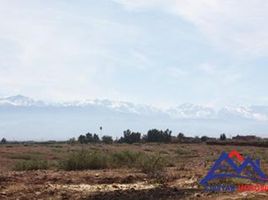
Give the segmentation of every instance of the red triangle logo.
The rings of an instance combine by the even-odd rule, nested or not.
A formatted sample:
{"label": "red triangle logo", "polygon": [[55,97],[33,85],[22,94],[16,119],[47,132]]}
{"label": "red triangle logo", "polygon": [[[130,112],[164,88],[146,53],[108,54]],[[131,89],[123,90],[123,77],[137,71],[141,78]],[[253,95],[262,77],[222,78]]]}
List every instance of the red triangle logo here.
{"label": "red triangle logo", "polygon": [[239,153],[235,150],[231,151],[229,154],[229,158],[231,158],[235,157],[239,160],[237,161],[243,162],[244,161],[244,157]]}

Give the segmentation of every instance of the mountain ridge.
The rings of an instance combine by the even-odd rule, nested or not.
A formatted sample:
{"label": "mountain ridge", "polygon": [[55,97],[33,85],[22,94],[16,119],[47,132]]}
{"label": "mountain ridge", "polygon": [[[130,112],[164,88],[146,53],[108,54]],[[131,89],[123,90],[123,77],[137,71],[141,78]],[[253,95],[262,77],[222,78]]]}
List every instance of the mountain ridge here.
{"label": "mountain ridge", "polygon": [[17,96],[12,96],[0,98],[0,107],[8,106],[21,107],[61,107],[65,108],[72,107],[100,107],[109,109],[118,112],[145,115],[161,114],[166,115],[174,119],[209,119],[240,118],[259,121],[268,121],[268,106],[226,106],[220,109],[216,109],[212,107],[201,105],[197,105],[189,103],[182,104],[178,106],[165,109],[143,104],[135,104],[130,102],[122,101],[116,101],[105,99],[96,99],[92,100],[88,99],[79,101],[48,102],[40,100],[35,100],[29,97],[21,95],[15,95]]}
{"label": "mountain ridge", "polygon": [[251,134],[261,136],[265,136],[268,131],[268,125],[267,121],[268,111],[268,107],[254,106],[249,107],[241,106],[226,107],[218,109],[207,106],[189,104],[189,103],[165,109],[155,107],[148,105],[136,104],[129,102],[105,100],[100,99],[65,102],[50,102],[37,100],[21,95],[0,98],[0,137],[2,137],[25,140],[28,139],[32,140],[49,139],[53,139],[60,140],[72,137],[89,131],[101,134],[98,127],[103,126],[103,133],[117,137],[121,136],[124,130],[129,129],[144,133],[152,128],[172,130],[174,135],[180,132],[193,136],[200,135],[204,135],[216,137],[225,132],[228,136],[240,134]]}

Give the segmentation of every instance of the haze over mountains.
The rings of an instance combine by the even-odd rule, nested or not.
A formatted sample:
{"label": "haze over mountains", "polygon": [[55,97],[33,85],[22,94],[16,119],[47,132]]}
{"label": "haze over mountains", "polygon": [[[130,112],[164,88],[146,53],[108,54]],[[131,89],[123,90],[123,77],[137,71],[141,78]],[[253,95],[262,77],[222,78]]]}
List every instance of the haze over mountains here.
{"label": "haze over mountains", "polygon": [[[46,140],[53,139],[60,140],[69,138],[87,132],[94,132],[103,135],[111,135],[115,137],[120,137],[125,129],[130,129],[144,133],[150,128],[169,129],[173,130],[173,134],[176,135],[180,132],[193,136],[202,135],[217,136],[221,133],[225,132],[227,136],[239,134],[255,134],[263,137],[268,131],[268,106],[242,106],[236,107],[232,106],[220,108],[189,104],[184,104],[174,107],[166,109],[162,109],[147,105],[139,105],[128,102],[105,100],[85,100],[69,102],[47,102],[26,97],[21,95],[0,98],[0,137],[5,137],[10,140]],[[98,130],[100,126],[104,127],[102,131]]]}

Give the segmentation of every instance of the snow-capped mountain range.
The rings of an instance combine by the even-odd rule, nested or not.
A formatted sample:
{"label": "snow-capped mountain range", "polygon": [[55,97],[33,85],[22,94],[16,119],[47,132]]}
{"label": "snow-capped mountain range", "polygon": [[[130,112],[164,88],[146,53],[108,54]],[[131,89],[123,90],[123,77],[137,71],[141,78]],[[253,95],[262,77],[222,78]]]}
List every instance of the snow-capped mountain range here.
{"label": "snow-capped mountain range", "polygon": [[79,107],[83,108],[88,107],[99,107],[106,108],[113,111],[117,112],[137,114],[142,115],[146,115],[161,114],[170,116],[171,118],[180,119],[219,119],[227,117],[236,118],[250,119],[262,121],[268,121],[268,106],[251,106],[247,107],[243,106],[236,107],[232,106],[227,106],[223,108],[217,109],[208,106],[196,105],[188,103],[183,104],[176,107],[171,108],[167,109],[162,109],[147,105],[134,104],[129,102],[105,100],[101,100],[97,99],[93,100],[86,100],[66,102],[46,102],[39,100],[35,100],[31,98],[20,95],[0,98],[0,107],[6,106],[21,107]]}
{"label": "snow-capped mountain range", "polygon": [[[184,132],[193,135],[217,135],[223,132],[231,134],[256,134],[264,137],[268,130],[268,106],[228,106],[221,108],[215,108],[207,106],[190,104],[188,103],[166,109],[161,109],[153,106],[136,104],[128,102],[105,100],[86,100],[67,102],[48,102],[34,99],[20,95],[8,97],[0,98],[0,137],[11,137],[11,139],[65,139],[88,131],[112,135],[118,137],[122,135],[123,130],[130,129],[137,131],[144,132],[151,128],[156,128],[163,129],[168,128],[173,130],[173,132]],[[104,126],[103,133],[99,131],[98,126]]]}

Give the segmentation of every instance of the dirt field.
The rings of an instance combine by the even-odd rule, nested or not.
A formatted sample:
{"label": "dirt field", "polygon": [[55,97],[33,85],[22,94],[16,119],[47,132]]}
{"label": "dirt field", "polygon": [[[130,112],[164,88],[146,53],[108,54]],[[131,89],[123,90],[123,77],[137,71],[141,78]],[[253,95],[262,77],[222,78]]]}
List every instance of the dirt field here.
{"label": "dirt field", "polygon": [[[129,199],[133,200],[146,199],[158,200],[183,199],[268,199],[267,193],[206,193],[203,188],[199,185],[199,181],[204,177],[213,163],[218,157],[222,151],[229,152],[234,149],[245,155],[250,155],[261,160],[261,166],[263,171],[268,175],[268,148],[248,147],[216,146],[208,146],[204,144],[135,144],[131,145],[121,144],[105,145],[101,144],[89,145],[69,145],[65,144],[41,145],[10,145],[0,145],[0,167],[1,171],[0,178],[0,199],[89,199],[112,200]],[[81,149],[92,151],[98,151],[106,153],[127,151],[140,152],[148,154],[155,154],[163,156],[168,163],[164,169],[159,173],[155,174],[145,173],[138,169],[133,167],[115,167],[97,170],[69,171],[62,170],[57,167],[58,163],[66,158],[70,153],[80,151]],[[34,159],[48,161],[48,168],[43,170],[19,171],[13,167],[19,162]]]}

